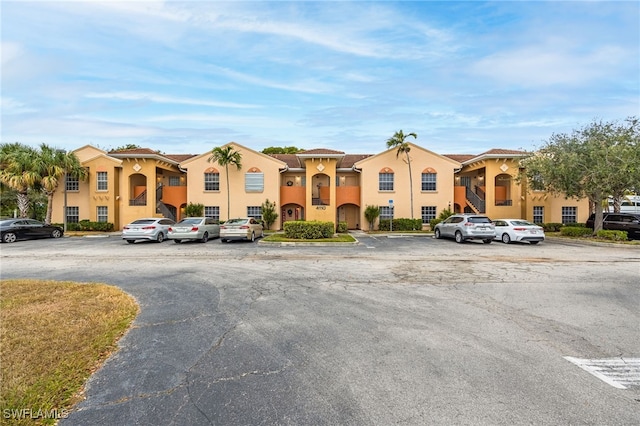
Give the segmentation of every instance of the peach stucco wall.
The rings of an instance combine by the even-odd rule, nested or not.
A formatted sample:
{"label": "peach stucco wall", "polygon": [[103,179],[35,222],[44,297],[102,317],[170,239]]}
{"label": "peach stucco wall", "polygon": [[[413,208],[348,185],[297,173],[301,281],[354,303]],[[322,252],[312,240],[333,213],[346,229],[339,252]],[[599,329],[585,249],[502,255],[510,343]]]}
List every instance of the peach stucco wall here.
{"label": "peach stucco wall", "polygon": [[[230,164],[228,168],[229,174],[229,182],[230,206],[228,206],[226,189],[227,179],[225,168],[214,162],[209,162],[210,153],[206,153],[184,162],[181,166],[187,169],[188,178],[187,203],[198,203],[208,206],[220,206],[220,219],[225,220],[235,217],[246,217],[248,206],[261,206],[267,199],[271,202],[275,202],[279,212],[280,202],[280,169],[286,166],[281,162],[263,154],[244,147],[238,144],[230,143],[242,155],[241,164],[241,170]],[[245,192],[245,174],[252,170],[258,170],[264,174],[264,190],[260,192]],[[220,191],[204,191],[204,174],[206,170],[214,167],[220,173]],[[280,228],[280,217],[273,227]]]}
{"label": "peach stucco wall", "polygon": [[[411,161],[413,194],[413,213],[410,207],[410,189],[408,165],[403,154],[397,158],[395,149],[388,150],[382,153],[359,162],[355,165],[362,170],[361,177],[361,213],[360,222],[365,227],[369,226],[364,216],[364,211],[367,205],[384,206],[389,205],[389,200],[393,200],[395,218],[411,218],[421,218],[421,206],[436,206],[436,213],[438,214],[454,202],[454,171],[462,166],[455,161],[412,144],[410,152]],[[428,168],[434,169],[437,174],[437,191],[421,191],[421,180],[422,172]],[[394,172],[394,189],[390,191],[379,191],[379,173],[387,168]]]}

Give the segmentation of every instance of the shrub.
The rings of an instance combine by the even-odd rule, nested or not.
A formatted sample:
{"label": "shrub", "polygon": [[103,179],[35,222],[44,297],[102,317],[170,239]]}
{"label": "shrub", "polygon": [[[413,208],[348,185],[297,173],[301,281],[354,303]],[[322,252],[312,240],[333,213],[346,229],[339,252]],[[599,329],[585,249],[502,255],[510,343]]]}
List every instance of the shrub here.
{"label": "shrub", "polygon": [[114,230],[114,224],[109,222],[92,222],[88,220],[82,220],[76,223],[67,223],[67,231],[89,231],[110,232]]}
{"label": "shrub", "polygon": [[338,223],[337,229],[337,233],[346,233],[348,230],[348,226],[347,222],[342,221]]}
{"label": "shrub", "polygon": [[200,217],[204,215],[204,206],[203,204],[199,204],[189,203],[185,208],[185,213],[186,217]]}
{"label": "shrub", "polygon": [[564,225],[561,223],[544,223],[540,225],[543,227],[543,228],[545,232],[559,232],[560,230]]}
{"label": "shrub", "polygon": [[[422,219],[417,219],[399,218],[397,219],[393,219],[393,231],[407,231],[422,230]],[[381,219],[379,226],[379,230],[384,231],[389,231],[391,223],[389,219]]]}
{"label": "shrub", "polygon": [[596,233],[597,238],[608,240],[617,241],[625,241],[628,239],[628,235],[627,231],[605,230],[600,230]]}
{"label": "shrub", "polygon": [[564,236],[577,237],[589,236],[593,234],[593,230],[589,228],[577,226],[564,226],[560,228],[560,234]]}
{"label": "shrub", "polygon": [[269,230],[273,224],[277,219],[279,215],[276,211],[276,202],[271,202],[267,199],[261,206],[262,212],[262,216],[264,223],[265,229]]}
{"label": "shrub", "polygon": [[286,221],[283,226],[286,238],[297,239],[316,239],[331,238],[334,233],[334,226],[333,222],[309,221]]}

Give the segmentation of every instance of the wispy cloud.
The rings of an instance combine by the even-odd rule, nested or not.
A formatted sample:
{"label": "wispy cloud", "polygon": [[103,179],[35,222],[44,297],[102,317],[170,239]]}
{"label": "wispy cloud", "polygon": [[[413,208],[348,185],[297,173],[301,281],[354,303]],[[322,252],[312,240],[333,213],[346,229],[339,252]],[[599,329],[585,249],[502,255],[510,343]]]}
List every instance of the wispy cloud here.
{"label": "wispy cloud", "polygon": [[213,107],[234,108],[243,109],[258,108],[258,105],[237,103],[218,101],[212,101],[204,99],[177,97],[150,93],[132,92],[104,92],[100,93],[87,93],[84,97],[92,99],[104,99],[128,101],[143,101],[166,104],[177,104],[198,106]]}

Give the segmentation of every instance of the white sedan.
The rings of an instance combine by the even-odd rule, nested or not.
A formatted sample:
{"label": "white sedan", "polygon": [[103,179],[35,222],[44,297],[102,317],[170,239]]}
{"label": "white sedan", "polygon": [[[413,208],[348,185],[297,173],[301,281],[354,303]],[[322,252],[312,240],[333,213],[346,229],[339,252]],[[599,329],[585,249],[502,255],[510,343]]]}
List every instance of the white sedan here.
{"label": "white sedan", "polygon": [[513,241],[527,241],[533,245],[537,244],[545,239],[544,229],[538,225],[522,219],[497,219],[493,221],[495,225],[495,240],[501,241],[506,244],[508,244]]}

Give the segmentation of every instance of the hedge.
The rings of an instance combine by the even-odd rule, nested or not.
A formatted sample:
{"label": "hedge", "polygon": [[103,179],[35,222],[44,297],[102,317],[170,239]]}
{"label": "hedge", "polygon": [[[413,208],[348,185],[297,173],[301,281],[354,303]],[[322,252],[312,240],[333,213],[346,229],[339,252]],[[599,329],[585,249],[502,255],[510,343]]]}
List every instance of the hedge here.
{"label": "hedge", "polygon": [[82,220],[76,223],[67,223],[67,231],[91,231],[110,232],[114,230],[114,224],[109,222],[94,222],[87,220]]}
{"label": "hedge", "polygon": [[563,226],[560,230],[560,234],[564,236],[577,237],[588,236],[593,234],[593,230],[589,228],[577,226]]}
{"label": "hedge", "polygon": [[286,238],[299,239],[320,239],[333,237],[334,231],[334,222],[309,221],[286,221],[283,227]]}
{"label": "hedge", "polygon": [[[399,218],[397,219],[393,219],[393,231],[418,231],[422,230],[422,219],[417,219]],[[390,219],[381,219],[379,225],[379,231],[390,231]]]}
{"label": "hedge", "polygon": [[605,230],[600,230],[596,233],[597,238],[616,241],[625,241],[628,239],[628,235],[627,231]]}
{"label": "hedge", "polygon": [[348,223],[343,221],[340,221],[338,224],[337,229],[337,233],[347,233],[348,231]]}

